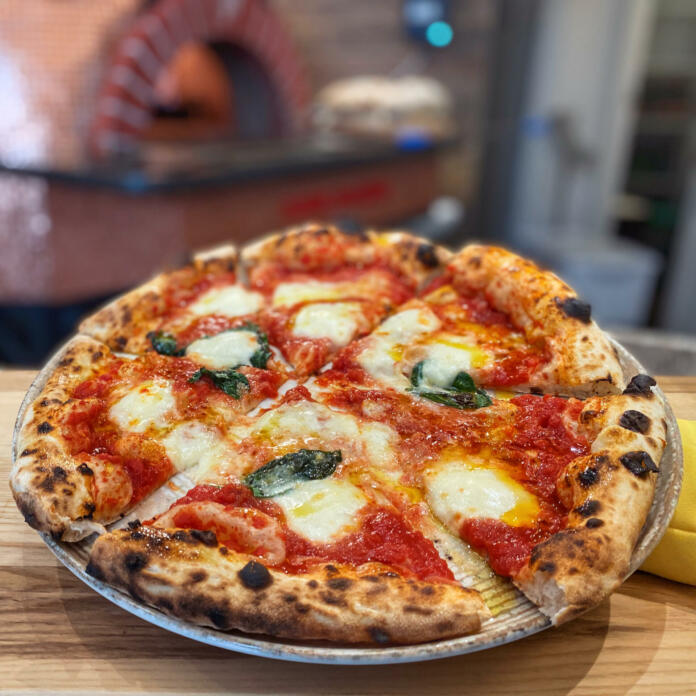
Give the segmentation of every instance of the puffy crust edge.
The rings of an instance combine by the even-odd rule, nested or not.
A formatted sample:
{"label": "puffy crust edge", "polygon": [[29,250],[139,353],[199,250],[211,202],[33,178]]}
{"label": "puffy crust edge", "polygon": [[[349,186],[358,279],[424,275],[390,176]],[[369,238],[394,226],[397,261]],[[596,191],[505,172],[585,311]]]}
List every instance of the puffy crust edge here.
{"label": "puffy crust edge", "polygon": [[92,519],[95,508],[91,485],[92,471],[68,453],[58,431],[61,408],[70,401],[70,394],[74,386],[99,370],[110,359],[111,354],[107,347],[89,337],[77,336],[70,341],[56,358],[55,368],[38,396],[25,412],[18,435],[16,447],[17,456],[10,472],[10,487],[18,507],[29,525],[38,530],[69,541],[77,541],[95,531],[103,531],[103,526]]}
{"label": "puffy crust edge", "polygon": [[423,642],[479,631],[482,620],[491,616],[479,593],[456,585],[427,583],[404,579],[390,572],[362,575],[348,567],[326,564],[306,574],[291,575],[272,569],[219,545],[211,532],[165,530],[148,527],[113,531],[97,538],[86,570],[95,577],[128,592],[135,598],[179,618],[224,630],[234,629],[292,639],[317,639],[346,642],[395,643]]}
{"label": "puffy crust edge", "polygon": [[520,327],[531,342],[545,341],[552,358],[524,387],[542,389],[548,393],[559,393],[583,398],[594,395],[618,394],[625,388],[625,381],[619,360],[608,338],[590,317],[590,306],[578,299],[578,294],[551,272],[540,269],[536,264],[502,248],[474,244],[464,247],[454,258],[449,267],[456,287],[461,290],[474,290],[484,292],[495,307],[509,314],[515,324]]}
{"label": "puffy crust edge", "polygon": [[[277,263],[296,271],[326,270],[346,263],[359,266],[382,262],[413,281],[415,285],[420,286],[435,273],[443,268],[452,256],[450,251],[423,238],[399,231],[375,233],[371,231],[354,234],[344,233],[335,226],[309,223],[276,233],[244,248],[241,253],[242,264],[252,274],[255,267],[267,263]],[[325,253],[330,246],[331,254]]]}
{"label": "puffy crust edge", "polygon": [[[150,348],[147,333],[157,327],[159,314],[162,310],[162,294],[173,278],[183,273],[203,274],[236,271],[238,256],[237,248],[229,243],[215,248],[196,253],[189,264],[175,270],[161,273],[143,284],[111,301],[96,312],[82,320],[78,328],[79,332],[105,343],[113,350],[139,354]],[[138,326],[137,332],[133,334],[131,326]]]}
{"label": "puffy crust edge", "polygon": [[666,443],[665,405],[651,389],[643,394],[588,398],[580,416],[579,429],[591,443],[591,454],[573,460],[559,478],[557,486],[560,497],[570,510],[567,528],[534,548],[529,563],[513,581],[556,625],[567,621],[600,602],[620,585],[628,574],[632,552],[649,513],[655,490],[660,462]]}

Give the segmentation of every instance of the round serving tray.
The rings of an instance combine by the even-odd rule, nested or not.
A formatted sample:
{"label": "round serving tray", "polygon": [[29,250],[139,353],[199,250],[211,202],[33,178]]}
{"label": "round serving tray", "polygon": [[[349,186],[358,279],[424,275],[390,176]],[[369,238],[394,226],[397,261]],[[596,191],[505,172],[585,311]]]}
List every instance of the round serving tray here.
{"label": "round serving tray", "polygon": [[[515,591],[511,601],[505,602],[505,610],[485,623],[480,632],[473,635],[421,644],[386,647],[360,646],[313,641],[292,641],[236,632],[225,632],[192,624],[183,620],[171,617],[88,575],[85,570],[93,539],[89,538],[77,543],[62,543],[42,533],[42,538],[61,563],[86,584],[110,601],[129,612],[157,626],[209,645],[247,654],[299,662],[333,664],[372,665],[423,661],[454,656],[486,649],[518,640],[550,627],[550,621],[520,593]],[[676,419],[662,391],[658,388],[656,392],[665,405],[667,416],[667,444],[663,457],[655,495],[647,520],[632,555],[630,573],[639,568],[661,538],[668,526],[677,503],[682,479],[683,453]],[[39,373],[30,387],[20,407],[13,436],[13,461],[17,456],[18,433],[27,407],[38,396],[61,357],[62,348],[48,362]],[[645,370],[635,358],[617,342],[612,341],[618,353],[624,373],[629,377]]]}

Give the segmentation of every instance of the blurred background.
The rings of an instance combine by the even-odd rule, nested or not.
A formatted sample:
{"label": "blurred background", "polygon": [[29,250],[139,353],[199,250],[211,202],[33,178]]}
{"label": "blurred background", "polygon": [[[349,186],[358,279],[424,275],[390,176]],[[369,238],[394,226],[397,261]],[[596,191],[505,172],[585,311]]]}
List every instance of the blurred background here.
{"label": "blurred background", "polygon": [[474,239],[507,245],[556,270],[593,304],[595,317],[635,351],[650,370],[664,374],[696,374],[696,38],[696,1],[683,0],[166,0],[4,0],[0,5],[0,365],[39,365],[72,330],[80,316],[161,269],[184,263],[192,250],[228,240],[239,242],[305,219],[335,220],[348,228],[403,227],[450,246]]}

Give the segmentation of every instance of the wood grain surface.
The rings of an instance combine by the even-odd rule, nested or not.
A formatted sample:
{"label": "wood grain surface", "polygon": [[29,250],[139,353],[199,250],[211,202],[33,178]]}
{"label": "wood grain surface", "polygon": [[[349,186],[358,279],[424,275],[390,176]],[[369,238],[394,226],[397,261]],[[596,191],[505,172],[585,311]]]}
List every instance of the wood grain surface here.
{"label": "wood grain surface", "polygon": [[[514,694],[586,694],[591,696],[622,694],[696,694],[696,589],[637,572],[620,590],[594,610],[567,625],[509,645],[474,654],[427,663],[376,667],[337,667],[286,663],[251,657],[212,648],[169,633],[128,614],[91,591],[59,564],[35,532],[26,526],[15,507],[8,488],[11,430],[21,400],[34,374],[28,371],[0,371],[0,693],[45,694],[153,694],[459,694],[492,696]],[[678,417],[696,419],[696,378],[659,379]]]}

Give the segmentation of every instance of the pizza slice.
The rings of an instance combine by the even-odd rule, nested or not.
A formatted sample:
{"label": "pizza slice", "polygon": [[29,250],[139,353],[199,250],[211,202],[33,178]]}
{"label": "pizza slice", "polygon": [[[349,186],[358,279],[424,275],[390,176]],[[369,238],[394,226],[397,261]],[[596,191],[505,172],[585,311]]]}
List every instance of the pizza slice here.
{"label": "pizza slice", "polygon": [[[140,357],[122,357],[111,352],[105,345],[86,337],[76,337],[66,346],[44,388],[25,414],[18,439],[18,453],[9,479],[15,498],[29,525],[72,542],[100,530],[154,491],[178,471],[185,470],[201,457],[213,460],[226,456],[225,434],[230,425],[265,398],[273,397],[287,376],[270,356],[264,368],[254,366],[237,354],[233,362],[220,362],[220,353],[201,346],[181,357],[162,356],[152,351]],[[246,352],[259,351],[257,333],[242,330],[252,344]]]}
{"label": "pizza slice", "polygon": [[235,456],[212,467],[204,463],[192,477],[200,482],[167,511],[146,523],[104,535],[95,542],[87,571],[162,609],[181,617],[218,628],[263,632],[282,637],[357,642],[418,642],[476,631],[489,613],[478,592],[462,588],[432,542],[414,526],[395,493],[401,473],[398,463],[398,437],[389,427],[330,408],[313,400],[303,386],[290,390],[278,404],[235,430]]}
{"label": "pizza slice", "polygon": [[250,322],[256,322],[258,314],[265,304],[262,294],[250,290],[239,281],[237,270],[238,253],[233,246],[228,245],[195,255],[191,263],[181,269],[164,273],[113,301],[80,324],[79,331],[104,343],[112,350],[140,354],[152,349],[165,354],[173,354],[195,341]]}
{"label": "pizza slice", "polygon": [[333,227],[308,225],[280,233],[247,248],[242,252],[242,261],[248,273],[251,290],[262,294],[269,305],[262,321],[272,344],[277,345],[299,374],[305,376],[317,371],[341,348],[357,337],[367,334],[393,309],[411,297],[449,259],[450,253],[425,241],[404,233],[395,233],[348,235]]}

